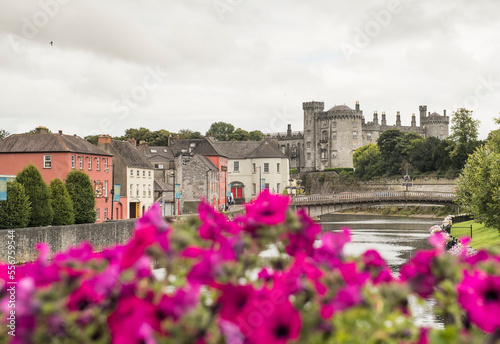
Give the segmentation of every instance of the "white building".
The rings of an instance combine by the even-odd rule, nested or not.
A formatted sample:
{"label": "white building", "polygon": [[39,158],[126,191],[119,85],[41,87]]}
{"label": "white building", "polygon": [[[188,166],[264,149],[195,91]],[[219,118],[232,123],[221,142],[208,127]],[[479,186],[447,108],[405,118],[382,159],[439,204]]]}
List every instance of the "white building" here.
{"label": "white building", "polygon": [[231,186],[231,192],[236,203],[248,202],[265,188],[274,193],[283,193],[289,182],[289,160],[287,156],[281,152],[276,144],[268,140],[261,141],[234,141],[216,142],[214,143],[222,152],[228,156],[228,179]]}

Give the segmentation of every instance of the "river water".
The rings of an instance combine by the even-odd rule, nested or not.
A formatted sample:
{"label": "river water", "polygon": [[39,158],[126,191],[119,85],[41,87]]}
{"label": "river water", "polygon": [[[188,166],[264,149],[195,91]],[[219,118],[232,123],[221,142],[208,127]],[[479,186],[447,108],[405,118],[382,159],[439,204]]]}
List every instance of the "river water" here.
{"label": "river water", "polygon": [[[351,230],[351,242],[344,247],[344,252],[348,255],[358,256],[369,249],[376,249],[390,266],[394,274],[398,274],[401,266],[412,257],[419,250],[432,248],[428,241],[430,227],[440,223],[442,219],[430,218],[404,217],[369,215],[329,214],[321,217],[321,224],[323,231],[337,232],[346,227]],[[443,322],[436,318],[433,311],[435,302],[428,299],[424,305],[417,305],[414,298],[410,300],[410,307],[418,325],[427,327],[444,328]]]}

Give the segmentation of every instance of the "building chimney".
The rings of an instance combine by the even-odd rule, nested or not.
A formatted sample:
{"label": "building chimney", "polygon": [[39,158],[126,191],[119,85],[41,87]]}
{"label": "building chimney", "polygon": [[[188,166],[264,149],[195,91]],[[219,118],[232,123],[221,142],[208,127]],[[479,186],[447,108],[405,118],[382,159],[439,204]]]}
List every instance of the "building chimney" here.
{"label": "building chimney", "polygon": [[287,133],[287,137],[291,137],[292,135],[291,124],[288,124]]}
{"label": "building chimney", "polygon": [[167,144],[170,148],[172,144],[172,136],[170,133],[169,136],[167,140]]}
{"label": "building chimney", "polygon": [[385,112],[386,111],[382,112],[382,116],[381,125],[385,126],[387,125],[386,120],[386,116]]}
{"label": "building chimney", "polygon": [[137,146],[136,140],[134,138],[131,138],[127,139],[127,142],[131,143],[134,147]]}
{"label": "building chimney", "polygon": [[400,111],[397,111],[396,120],[396,124],[397,128],[399,126],[400,128],[401,124]]}
{"label": "building chimney", "polygon": [[49,129],[43,126],[38,126],[40,127],[35,128],[37,134],[47,134],[49,133]]}
{"label": "building chimney", "polygon": [[361,110],[360,109],[359,101],[356,101],[355,110],[357,111]]}
{"label": "building chimney", "polygon": [[58,131],[60,136],[61,135],[63,134],[63,131],[61,130]]}
{"label": "building chimney", "polygon": [[365,118],[366,117],[362,116],[362,123],[364,126],[365,122]]}
{"label": "building chimney", "polygon": [[416,127],[416,118],[414,113],[412,113],[411,124],[412,127]]}
{"label": "building chimney", "polygon": [[111,137],[108,135],[100,135],[98,139],[98,144],[110,144],[111,142]]}
{"label": "building chimney", "polygon": [[444,117],[446,117],[446,109],[444,109]]}
{"label": "building chimney", "polygon": [[378,124],[378,116],[377,111],[374,111],[373,118],[373,122],[374,124]]}

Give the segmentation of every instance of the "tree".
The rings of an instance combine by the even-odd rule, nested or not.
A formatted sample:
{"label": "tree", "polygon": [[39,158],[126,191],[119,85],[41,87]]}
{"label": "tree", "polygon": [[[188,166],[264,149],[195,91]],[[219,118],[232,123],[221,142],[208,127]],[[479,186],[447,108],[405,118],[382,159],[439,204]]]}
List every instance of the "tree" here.
{"label": "tree", "polygon": [[65,185],[69,195],[73,203],[74,211],[75,215],[74,220],[75,224],[86,223],[94,223],[96,218],[94,190],[92,184],[88,175],[82,171],[74,170],[76,171],[70,171],[67,176],[65,181]]}
{"label": "tree", "polygon": [[209,135],[214,136],[215,140],[222,141],[228,141],[230,136],[234,131],[234,126],[228,123],[222,122],[215,122],[213,123],[212,123],[209,129],[206,133],[207,137]]}
{"label": "tree", "polygon": [[63,182],[59,178],[55,178],[57,179],[52,180],[49,187],[51,199],[51,203],[54,213],[52,225],[56,226],[74,224],[75,215],[72,201],[68,192]]}
{"label": "tree", "polygon": [[52,224],[53,212],[50,201],[50,195],[48,187],[44,181],[38,169],[33,165],[31,164],[26,167],[16,176],[16,180],[23,186],[31,204],[31,212],[29,226],[31,227],[46,226]]}
{"label": "tree", "polygon": [[7,131],[2,129],[1,131],[0,129],[0,140],[1,140],[9,136],[11,134]]}
{"label": "tree", "polygon": [[368,180],[381,175],[380,166],[381,166],[380,151],[379,147],[373,143],[357,148],[353,155],[353,165],[355,169],[354,173],[357,178],[364,180]]}
{"label": "tree", "polygon": [[99,135],[89,135],[84,137],[85,139],[86,140],[92,144],[97,146],[98,145],[98,141]]}
{"label": "tree", "polygon": [[179,138],[182,139],[200,139],[202,138],[201,133],[197,131],[193,132],[192,130],[188,129],[181,129],[178,134]]}
{"label": "tree", "polygon": [[229,140],[232,141],[245,141],[249,140],[249,134],[247,131],[240,128],[239,128],[229,135]]}
{"label": "tree", "polygon": [[478,140],[478,129],[480,121],[472,119],[472,111],[463,108],[459,108],[452,114],[451,127],[452,133],[449,138],[449,139],[455,143],[453,150],[450,151],[450,156],[454,168],[460,170],[462,169],[469,156],[481,144]]}
{"label": "tree", "polygon": [[16,181],[9,181],[7,184],[7,201],[0,201],[0,229],[10,229],[27,227],[30,221],[31,210],[31,206],[28,195],[26,193],[23,185]]}
{"label": "tree", "polygon": [[264,138],[265,134],[258,130],[254,130],[254,131],[249,132],[249,140],[254,141],[260,141]]}
{"label": "tree", "polygon": [[397,129],[390,129],[381,133],[377,141],[380,150],[381,164],[381,168],[383,172],[386,176],[391,176],[396,175],[400,173],[400,169],[403,165],[404,157],[402,154],[402,149],[401,145],[398,145],[405,135],[403,132]]}

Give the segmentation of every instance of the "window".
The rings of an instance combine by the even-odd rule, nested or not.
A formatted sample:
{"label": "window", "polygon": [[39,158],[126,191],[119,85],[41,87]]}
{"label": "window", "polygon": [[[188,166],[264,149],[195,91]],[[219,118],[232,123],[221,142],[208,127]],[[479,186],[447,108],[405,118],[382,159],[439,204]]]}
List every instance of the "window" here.
{"label": "window", "polygon": [[337,158],[338,152],[339,151],[335,150],[333,151],[332,152],[332,158],[335,159]]}
{"label": "window", "polygon": [[280,183],[277,183],[276,193],[280,193]]}
{"label": "window", "polygon": [[280,173],[280,163],[277,163],[277,173]]}
{"label": "window", "polygon": [[269,163],[264,163],[264,173],[269,173]]}
{"label": "window", "polygon": [[239,161],[234,161],[234,166],[233,171],[235,172],[239,172]]}
{"label": "window", "polygon": [[146,184],[143,184],[143,196],[146,196]]}
{"label": "window", "polygon": [[104,197],[108,197],[108,180],[105,180],[104,185]]}
{"label": "window", "polygon": [[372,136],[371,132],[367,132],[367,140],[372,140]]}
{"label": "window", "polygon": [[72,168],[74,169],[75,168],[76,160],[76,156],[74,155],[72,155],[71,169]]}
{"label": "window", "polygon": [[88,159],[88,170],[92,170],[92,157],[89,156]]}
{"label": "window", "polygon": [[133,184],[130,184],[130,196],[133,196]]}
{"label": "window", "polygon": [[139,177],[140,177],[140,172],[138,169],[136,172],[136,176]]}
{"label": "window", "polygon": [[337,133],[338,132],[334,131],[332,133],[332,139],[335,140],[337,139]]}
{"label": "window", "polygon": [[96,170],[98,170],[99,172],[100,168],[100,158],[98,157],[95,159],[97,160],[96,163]]}
{"label": "window", "polygon": [[139,184],[136,184],[136,196],[139,196]]}
{"label": "window", "polygon": [[108,208],[105,208],[104,211],[104,220],[107,220],[108,218]]}
{"label": "window", "polygon": [[269,190],[269,183],[265,183],[265,189]]}
{"label": "window", "polygon": [[130,171],[130,176],[133,177],[134,175],[132,168]]}
{"label": "window", "polygon": [[147,171],[143,170],[143,178],[147,177],[146,176],[146,172]]}
{"label": "window", "polygon": [[152,186],[148,185],[148,196],[151,196],[151,187]]}
{"label": "window", "polygon": [[358,134],[357,131],[353,131],[353,139],[357,139],[358,136],[356,135]]}
{"label": "window", "polygon": [[326,149],[321,149],[321,159],[322,159],[326,160],[327,158],[327,153]]}
{"label": "window", "polygon": [[441,123],[439,126],[439,130],[442,131],[443,131],[443,126]]}
{"label": "window", "polygon": [[167,149],[163,149],[163,152],[167,153]]}
{"label": "window", "polygon": [[307,153],[306,158],[307,160],[311,160],[311,153]]}
{"label": "window", "polygon": [[51,168],[51,155],[44,155],[44,168]]}
{"label": "window", "polygon": [[155,164],[155,169],[163,169],[163,167],[164,169],[163,164]]}
{"label": "window", "polygon": [[251,194],[255,195],[256,193],[256,183],[253,183],[252,185],[253,189],[253,193]]}
{"label": "window", "polygon": [[256,173],[257,167],[256,169],[256,165],[257,164],[253,163],[253,173]]}
{"label": "window", "polygon": [[353,122],[353,128],[357,128],[357,122]]}
{"label": "window", "polygon": [[150,152],[153,153],[157,153],[157,150],[155,149],[150,149]]}
{"label": "window", "polygon": [[281,145],[281,152],[284,154],[286,154],[286,146],[285,145]]}
{"label": "window", "polygon": [[310,141],[306,143],[306,147],[309,148],[311,148],[311,142]]}
{"label": "window", "polygon": [[151,171],[148,171],[148,178],[151,178]]}
{"label": "window", "polygon": [[80,170],[83,170],[83,156],[80,156],[79,159],[79,164]]}
{"label": "window", "polygon": [[323,131],[322,134],[322,139],[323,141],[327,141],[328,137],[328,135],[327,131]]}
{"label": "window", "polygon": [[104,165],[105,169],[108,169],[108,158],[103,158],[104,162]]}
{"label": "window", "polygon": [[337,123],[336,122],[332,122],[332,128],[336,128],[337,127]]}
{"label": "window", "polygon": [[99,221],[100,217],[100,208],[97,208],[96,211],[96,221]]}

